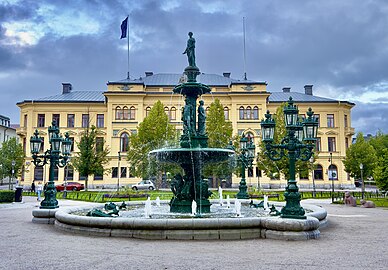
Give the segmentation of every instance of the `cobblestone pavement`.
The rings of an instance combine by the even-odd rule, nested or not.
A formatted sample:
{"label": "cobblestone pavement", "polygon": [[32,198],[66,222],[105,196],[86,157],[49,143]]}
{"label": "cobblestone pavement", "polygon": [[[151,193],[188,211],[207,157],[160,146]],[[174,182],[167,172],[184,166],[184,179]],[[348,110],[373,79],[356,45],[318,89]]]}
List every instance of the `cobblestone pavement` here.
{"label": "cobblestone pavement", "polygon": [[[329,226],[321,231],[321,239],[315,240],[294,242],[262,239],[237,241],[157,241],[83,236],[57,231],[52,225],[36,224],[31,222],[32,218],[31,211],[39,206],[36,198],[24,197],[25,203],[0,204],[0,269],[105,269],[186,269],[334,269],[388,269],[388,255],[386,249],[388,242],[388,209],[379,208],[371,209],[345,207],[341,205],[332,205],[326,200],[308,200],[304,202],[320,205],[328,211]],[[80,202],[60,200],[60,208],[80,204]]]}

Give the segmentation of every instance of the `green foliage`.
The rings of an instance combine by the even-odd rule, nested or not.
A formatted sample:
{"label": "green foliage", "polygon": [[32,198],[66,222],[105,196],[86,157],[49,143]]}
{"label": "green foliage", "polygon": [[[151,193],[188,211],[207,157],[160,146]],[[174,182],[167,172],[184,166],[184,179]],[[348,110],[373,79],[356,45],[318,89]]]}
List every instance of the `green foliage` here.
{"label": "green foliage", "polygon": [[377,161],[377,164],[373,173],[373,176],[376,182],[377,187],[382,190],[387,191],[388,191],[388,148],[384,148],[383,150],[382,148],[382,152]]}
{"label": "green foliage", "polygon": [[14,200],[15,195],[15,191],[4,190],[0,190],[0,203],[9,202],[13,202]]}
{"label": "green foliage", "polygon": [[380,130],[379,132],[377,132],[376,136],[370,139],[369,142],[374,148],[376,150],[376,154],[377,156],[381,156],[383,154],[383,150],[386,149],[388,149],[388,136],[387,134],[383,134]]}
{"label": "green foliage", "polygon": [[12,175],[12,161],[14,160],[15,161],[14,174],[16,176],[20,176],[24,165],[24,160],[25,156],[22,145],[21,144],[17,142],[16,138],[12,138],[7,141],[3,142],[2,146],[0,149],[0,163],[2,166],[2,170],[0,170],[0,175],[5,177],[9,176],[10,178]]}
{"label": "green foliage", "polygon": [[[264,142],[262,141],[260,145],[260,151],[258,152],[257,165],[260,170],[263,170],[266,175],[271,178],[279,179],[281,173],[287,176],[289,173],[289,161],[288,157],[285,157],[280,160],[275,162],[270,159],[265,152],[266,151]],[[274,134],[274,144],[280,144],[282,140],[286,135],[286,131],[284,119],[284,115],[283,108],[288,105],[286,103],[282,103],[277,109],[275,114],[273,116],[276,124]]]}
{"label": "green foliage", "polygon": [[[109,160],[108,158],[109,150],[108,148],[103,146],[106,142],[102,142],[102,145],[97,145],[96,139],[99,133],[95,126],[92,126],[90,129],[86,128],[83,134],[79,143],[77,143],[79,150],[75,157],[72,157],[71,162],[74,167],[79,171],[80,175],[85,176],[96,174],[102,175],[104,173],[105,169],[104,169]],[[86,177],[85,184],[86,191],[88,186],[88,181]]]}
{"label": "green foliage", "polygon": [[363,164],[363,176],[364,178],[372,176],[374,169],[376,165],[377,156],[376,158],[376,152],[373,146],[369,143],[365,141],[362,132],[357,134],[356,142],[350,146],[346,152],[346,156],[343,162],[345,167],[345,171],[349,173],[351,177],[357,178],[361,178],[361,173],[360,164]]}
{"label": "green foliage", "polygon": [[177,139],[175,126],[170,124],[168,117],[164,111],[164,106],[161,101],[157,101],[153,106],[148,115],[139,125],[137,133],[130,136],[129,141],[127,155],[128,162],[131,164],[130,170],[132,175],[139,177],[148,178],[157,174],[156,188],[160,187],[161,176],[164,171],[168,171],[172,172],[178,168],[176,166],[165,164],[159,164],[153,159],[148,157],[148,153],[153,150],[172,145],[177,143]]}
{"label": "green foliage", "polygon": [[[206,130],[208,137],[208,146],[212,148],[225,148],[228,146],[229,142],[233,140],[232,137],[233,130],[232,123],[229,121],[225,120],[224,111],[224,106],[221,104],[219,99],[215,99],[213,103],[212,102],[210,106],[206,118]],[[221,163],[213,164],[209,164],[204,167],[203,174],[206,176],[210,176],[219,184],[221,178],[226,178],[230,177],[233,170],[233,167],[229,160]]]}

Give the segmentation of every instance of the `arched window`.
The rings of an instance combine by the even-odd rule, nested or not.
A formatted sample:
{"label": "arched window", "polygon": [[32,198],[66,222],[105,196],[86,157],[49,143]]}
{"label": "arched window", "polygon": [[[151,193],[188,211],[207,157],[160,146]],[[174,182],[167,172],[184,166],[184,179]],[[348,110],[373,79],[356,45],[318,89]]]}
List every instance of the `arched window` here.
{"label": "arched window", "polygon": [[228,107],[224,107],[224,116],[225,120],[229,120],[229,111]]}
{"label": "arched window", "polygon": [[170,111],[168,107],[164,107],[164,111],[170,120]]}
{"label": "arched window", "polygon": [[317,180],[323,180],[323,168],[322,166],[318,164],[315,169],[314,172],[314,179]]}
{"label": "arched window", "polygon": [[239,109],[239,119],[242,120],[244,119],[244,108],[242,105]]}
{"label": "arched window", "polygon": [[126,106],[124,106],[122,110],[123,111],[122,114],[123,115],[122,119],[127,120],[129,119],[128,112],[129,114],[128,107]]}
{"label": "arched window", "polygon": [[259,119],[259,112],[258,114],[259,110],[257,106],[256,105],[253,109],[253,114],[252,119],[257,120]]}
{"label": "arched window", "polygon": [[123,132],[120,137],[120,152],[127,152],[128,148],[129,137],[128,134],[129,133]]}
{"label": "arched window", "polygon": [[43,180],[43,167],[35,167],[34,172],[34,180]]}
{"label": "arched window", "polygon": [[131,106],[130,109],[130,114],[129,119],[131,120],[135,120],[136,116],[136,108],[133,106]]}
{"label": "arched window", "polygon": [[115,119],[117,120],[122,119],[122,113],[120,105],[119,107],[118,105],[115,109]]}
{"label": "arched window", "polygon": [[176,108],[174,107],[172,107],[170,111],[170,120],[176,120]]}
{"label": "arched window", "polygon": [[252,113],[251,108],[249,105],[246,109],[246,119],[251,119],[251,111]]}
{"label": "arched window", "polygon": [[206,112],[206,116],[207,115],[210,109],[210,107],[208,106],[205,111]]}
{"label": "arched window", "polygon": [[330,165],[328,170],[328,174],[329,180],[338,180],[338,175],[337,166],[333,164],[334,165]]}
{"label": "arched window", "polygon": [[150,107],[146,107],[146,118],[148,116],[151,109]]}

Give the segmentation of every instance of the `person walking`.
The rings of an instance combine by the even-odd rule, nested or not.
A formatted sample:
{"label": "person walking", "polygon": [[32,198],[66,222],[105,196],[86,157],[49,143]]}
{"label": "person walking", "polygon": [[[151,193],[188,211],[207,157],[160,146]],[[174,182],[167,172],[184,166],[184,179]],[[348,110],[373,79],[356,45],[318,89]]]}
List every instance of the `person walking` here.
{"label": "person walking", "polygon": [[33,180],[31,187],[31,192],[35,193],[35,184]]}
{"label": "person walking", "polygon": [[42,183],[40,182],[38,182],[38,185],[36,187],[36,191],[38,196],[37,201],[40,201],[41,197],[41,193],[43,189]]}

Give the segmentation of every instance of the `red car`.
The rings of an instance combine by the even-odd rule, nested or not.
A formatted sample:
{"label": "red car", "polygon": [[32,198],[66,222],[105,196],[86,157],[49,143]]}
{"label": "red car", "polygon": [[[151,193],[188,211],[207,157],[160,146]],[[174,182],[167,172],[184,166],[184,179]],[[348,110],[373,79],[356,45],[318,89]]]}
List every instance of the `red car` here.
{"label": "red car", "polygon": [[[67,182],[66,186],[66,190],[79,191],[84,189],[84,184],[79,183],[75,182]],[[56,185],[56,190],[59,191],[64,191],[65,187],[65,184],[60,184],[62,185]]]}

